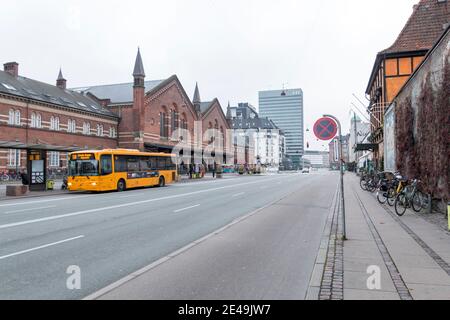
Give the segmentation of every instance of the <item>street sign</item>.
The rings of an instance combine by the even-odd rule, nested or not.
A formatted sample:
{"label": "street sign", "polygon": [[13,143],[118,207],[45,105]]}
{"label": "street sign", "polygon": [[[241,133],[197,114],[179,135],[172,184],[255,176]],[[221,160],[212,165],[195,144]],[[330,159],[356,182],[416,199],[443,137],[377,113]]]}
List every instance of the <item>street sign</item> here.
{"label": "street sign", "polygon": [[338,127],[336,123],[333,119],[326,117],[320,119],[315,123],[314,128],[314,133],[318,139],[325,141],[331,140],[332,139],[336,136],[338,129]]}

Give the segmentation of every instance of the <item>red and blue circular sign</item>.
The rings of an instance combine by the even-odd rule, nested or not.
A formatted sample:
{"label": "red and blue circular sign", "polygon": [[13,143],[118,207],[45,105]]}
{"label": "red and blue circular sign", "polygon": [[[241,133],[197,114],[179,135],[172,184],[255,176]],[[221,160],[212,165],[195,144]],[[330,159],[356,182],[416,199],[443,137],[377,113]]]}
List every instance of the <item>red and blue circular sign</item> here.
{"label": "red and blue circular sign", "polygon": [[336,123],[333,119],[326,117],[320,119],[315,123],[314,128],[314,133],[318,139],[325,141],[332,140],[337,134],[338,128]]}

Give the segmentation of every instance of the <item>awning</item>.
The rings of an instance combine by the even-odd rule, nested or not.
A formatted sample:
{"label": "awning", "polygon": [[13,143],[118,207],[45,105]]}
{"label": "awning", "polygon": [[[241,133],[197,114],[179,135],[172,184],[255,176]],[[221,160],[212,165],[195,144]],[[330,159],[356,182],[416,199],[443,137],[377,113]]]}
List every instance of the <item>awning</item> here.
{"label": "awning", "polygon": [[378,150],[378,144],[357,144],[355,148],[353,149],[356,151],[374,151]]}
{"label": "awning", "polygon": [[0,141],[0,148],[19,149],[31,149],[38,150],[57,151],[70,152],[83,150],[83,148],[76,146],[60,146],[45,144],[27,144],[19,142],[9,141]]}

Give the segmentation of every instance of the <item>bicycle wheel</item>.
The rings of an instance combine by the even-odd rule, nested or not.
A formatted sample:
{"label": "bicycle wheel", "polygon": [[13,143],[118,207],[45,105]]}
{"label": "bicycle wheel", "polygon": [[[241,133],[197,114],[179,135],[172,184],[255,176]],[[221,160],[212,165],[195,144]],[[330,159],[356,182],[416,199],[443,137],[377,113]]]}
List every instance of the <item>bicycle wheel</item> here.
{"label": "bicycle wheel", "polygon": [[370,180],[367,184],[367,191],[371,192],[372,193],[376,190],[377,186],[375,182],[373,181],[375,180]]}
{"label": "bicycle wheel", "polygon": [[396,189],[392,187],[390,187],[387,192],[387,202],[389,206],[393,207],[395,203],[396,195]]}
{"label": "bicycle wheel", "polygon": [[403,216],[405,214],[407,207],[407,198],[405,194],[404,193],[400,193],[396,198],[394,206],[395,206],[395,210],[397,215],[399,216]]}
{"label": "bicycle wheel", "polygon": [[430,206],[431,196],[430,198],[428,194],[425,194],[421,192],[422,196],[422,207],[424,210],[428,210]]}
{"label": "bicycle wheel", "polygon": [[367,180],[364,178],[363,177],[360,181],[360,185],[361,189],[367,191]]}
{"label": "bicycle wheel", "polygon": [[385,204],[387,202],[388,196],[387,191],[378,190],[377,193],[377,199],[380,204]]}
{"label": "bicycle wheel", "polygon": [[412,207],[414,211],[419,213],[423,208],[424,206],[423,201],[424,203],[424,195],[419,191],[418,191],[414,193],[412,200]]}

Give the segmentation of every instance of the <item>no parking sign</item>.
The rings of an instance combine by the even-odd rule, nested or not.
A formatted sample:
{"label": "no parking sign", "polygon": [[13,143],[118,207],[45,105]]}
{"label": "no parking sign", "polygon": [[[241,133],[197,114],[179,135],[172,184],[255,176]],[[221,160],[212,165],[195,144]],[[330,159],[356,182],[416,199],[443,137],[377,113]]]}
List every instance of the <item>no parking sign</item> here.
{"label": "no parking sign", "polygon": [[332,118],[326,117],[320,119],[315,123],[314,128],[314,133],[317,138],[321,140],[326,141],[333,139],[336,135],[338,130],[338,128],[337,124]]}

